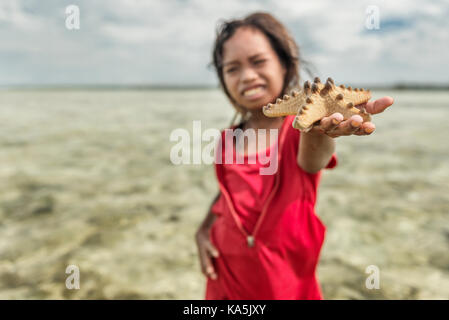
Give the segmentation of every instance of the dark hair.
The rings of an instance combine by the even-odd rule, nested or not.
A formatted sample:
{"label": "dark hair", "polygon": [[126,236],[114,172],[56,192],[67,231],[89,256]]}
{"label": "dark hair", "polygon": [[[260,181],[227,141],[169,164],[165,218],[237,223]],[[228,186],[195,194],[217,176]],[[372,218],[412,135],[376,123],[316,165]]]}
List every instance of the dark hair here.
{"label": "dark hair", "polygon": [[226,41],[232,37],[238,28],[245,27],[255,28],[265,34],[269,40],[272,47],[278,56],[281,62],[287,71],[284,80],[284,84],[282,90],[282,95],[287,93],[292,89],[299,86],[299,66],[300,60],[299,49],[296,43],[283,24],[282,24],[270,14],[261,12],[256,12],[242,19],[235,19],[222,22],[217,29],[216,38],[213,50],[213,65],[216,71],[222,88],[238,112],[244,115],[246,111],[236,104],[229,93],[224,82],[223,67],[223,48]]}

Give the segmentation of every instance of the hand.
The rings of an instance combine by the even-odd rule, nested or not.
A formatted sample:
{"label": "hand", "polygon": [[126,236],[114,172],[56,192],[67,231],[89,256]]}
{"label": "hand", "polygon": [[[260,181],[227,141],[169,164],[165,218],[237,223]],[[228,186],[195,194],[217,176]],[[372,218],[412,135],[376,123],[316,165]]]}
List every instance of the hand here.
{"label": "hand", "polygon": [[196,234],[196,241],[198,249],[201,267],[202,272],[206,277],[210,277],[211,279],[216,280],[217,279],[217,275],[213,266],[212,259],[214,258],[218,258],[219,256],[218,250],[215,248],[209,239],[209,230],[203,229],[205,228],[200,228]]}
{"label": "hand", "polygon": [[[357,115],[353,115],[348,119],[343,121],[343,116],[339,113],[335,113],[327,117],[322,118],[318,125],[314,126],[309,132],[321,132],[333,138],[341,136],[356,135],[362,136],[365,135],[370,135],[375,129],[374,123],[368,121],[364,122],[361,116]],[[364,107],[367,112],[371,114],[375,114],[383,112],[388,107],[392,105],[394,101],[392,97],[387,96],[374,101],[367,102],[365,105],[361,105],[360,108]]]}

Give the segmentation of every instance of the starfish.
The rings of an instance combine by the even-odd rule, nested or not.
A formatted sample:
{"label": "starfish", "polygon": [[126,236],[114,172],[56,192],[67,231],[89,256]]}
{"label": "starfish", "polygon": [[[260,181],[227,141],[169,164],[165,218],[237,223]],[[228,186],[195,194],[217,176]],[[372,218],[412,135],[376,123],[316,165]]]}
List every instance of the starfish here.
{"label": "starfish", "polygon": [[341,113],[346,120],[353,115],[360,115],[364,121],[371,121],[371,116],[366,111],[363,105],[371,98],[371,94],[370,90],[347,87],[343,85],[335,86],[334,81],[329,77],[324,85],[317,76],[312,85],[306,81],[302,90],[298,91],[294,91],[289,95],[284,95],[282,99],[278,98],[275,104],[270,103],[263,107],[263,113],[269,117],[277,117],[289,115],[296,115],[292,124],[294,128],[307,132],[317,123],[323,118],[337,112]]}

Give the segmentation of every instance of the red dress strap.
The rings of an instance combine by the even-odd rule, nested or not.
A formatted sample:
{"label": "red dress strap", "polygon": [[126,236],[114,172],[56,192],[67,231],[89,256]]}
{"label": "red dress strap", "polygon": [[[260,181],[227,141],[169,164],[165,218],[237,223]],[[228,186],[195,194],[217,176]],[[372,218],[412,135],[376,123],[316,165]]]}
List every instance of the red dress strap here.
{"label": "red dress strap", "polygon": [[[223,206],[225,202],[229,208],[234,221],[239,229],[246,238],[249,246],[251,247],[254,243],[255,236],[260,228],[269,206],[279,186],[280,164],[282,156],[282,152],[288,129],[288,124],[291,122],[288,116],[283,121],[278,139],[278,144],[277,153],[275,153],[275,161],[277,161],[277,169],[274,175],[274,185],[264,205],[255,225],[254,229],[251,233],[245,230],[237,213],[229,192],[226,187],[222,182],[224,180],[223,165],[223,158],[225,154],[226,143],[222,143],[225,141],[225,129],[222,133],[221,138],[221,152],[216,154],[216,162],[215,167],[221,193],[219,200],[217,201],[217,205]],[[235,129],[235,125],[234,127],[231,129]]]}

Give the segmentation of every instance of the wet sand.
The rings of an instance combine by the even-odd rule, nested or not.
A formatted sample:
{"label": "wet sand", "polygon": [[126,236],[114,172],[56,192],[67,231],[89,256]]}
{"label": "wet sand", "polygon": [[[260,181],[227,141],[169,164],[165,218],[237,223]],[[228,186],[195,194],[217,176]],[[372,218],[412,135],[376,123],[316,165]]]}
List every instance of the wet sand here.
{"label": "wet sand", "polygon": [[[192,120],[201,120],[203,128],[225,128],[233,113],[221,92],[212,90],[144,91],[23,90],[19,91],[1,91],[0,125],[0,235],[5,240],[0,242],[0,299],[200,299],[204,297],[205,281],[200,271],[194,239],[194,234],[217,190],[213,167],[209,165],[173,165],[169,159],[170,149],[175,143],[169,141],[170,132],[177,127],[192,131]],[[449,299],[449,125],[449,92],[392,91],[374,93],[375,98],[387,94],[395,97],[396,103],[389,111],[374,117],[377,130],[370,137],[342,137],[337,139],[338,167],[323,173],[316,212],[328,228],[318,272],[325,299]],[[80,269],[80,290],[69,290],[65,287],[66,267],[72,264]],[[380,290],[365,289],[366,267],[374,264],[380,269]]]}

